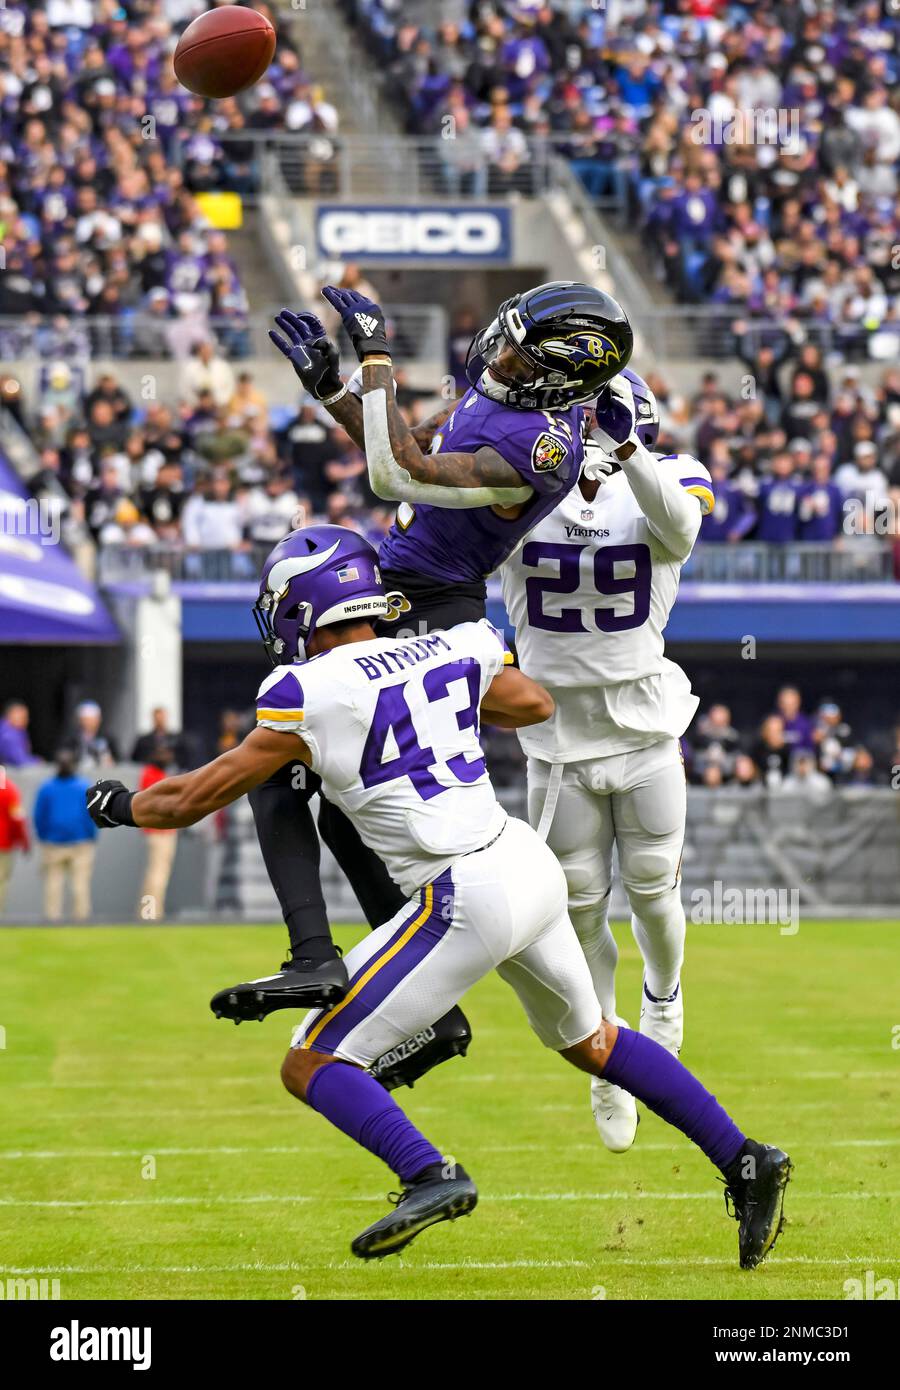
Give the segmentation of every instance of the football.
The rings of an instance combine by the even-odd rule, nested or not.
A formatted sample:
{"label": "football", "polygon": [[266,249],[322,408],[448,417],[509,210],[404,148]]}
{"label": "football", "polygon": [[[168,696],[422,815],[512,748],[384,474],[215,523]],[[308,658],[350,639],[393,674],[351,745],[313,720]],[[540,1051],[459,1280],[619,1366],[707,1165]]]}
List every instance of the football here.
{"label": "football", "polygon": [[179,82],[193,93],[206,98],[222,98],[232,96],[255,84],[265,73],[273,57],[276,40],[274,28],[267,18],[254,10],[237,5],[230,5],[207,11],[194,20],[183,33],[175,49],[174,70]]}

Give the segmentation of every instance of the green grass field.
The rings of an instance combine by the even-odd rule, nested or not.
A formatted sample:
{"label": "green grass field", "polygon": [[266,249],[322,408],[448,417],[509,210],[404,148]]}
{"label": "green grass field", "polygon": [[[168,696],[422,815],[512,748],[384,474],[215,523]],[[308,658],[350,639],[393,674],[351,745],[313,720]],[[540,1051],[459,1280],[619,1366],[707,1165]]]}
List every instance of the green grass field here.
{"label": "green grass field", "polygon": [[[839,1298],[849,1277],[900,1278],[900,1050],[895,1050],[898,926],[890,923],[804,922],[794,938],[767,927],[690,927],[685,982],[687,1038],[683,1059],[718,1095],[749,1134],[787,1147],[797,1166],[787,1202],[788,1226],[768,1264],[751,1274],[738,1270],[736,1225],[725,1218],[720,1186],[708,1162],[679,1135],[646,1113],[630,1154],[608,1155],[594,1132],[586,1082],[533,1039],[511,991],[492,975],[464,1001],[476,1034],[467,1060],[454,1059],[399,1096],[430,1138],[465,1164],[480,1185],[481,1203],[471,1218],[424,1233],[403,1257],[365,1265],[348,1254],[352,1235],[387,1209],[383,1194],[394,1184],[382,1166],[284,1093],[277,1078],[292,1015],[236,1027],[214,1019],[206,1004],[214,988],[270,969],[280,958],[283,934],[273,927],[0,930],[0,1111],[0,1276],[24,1270],[59,1278],[62,1298],[454,1299]],[[636,1024],[640,964],[628,928],[620,925],[620,1010]],[[346,947],[359,933],[345,928],[339,936]]]}

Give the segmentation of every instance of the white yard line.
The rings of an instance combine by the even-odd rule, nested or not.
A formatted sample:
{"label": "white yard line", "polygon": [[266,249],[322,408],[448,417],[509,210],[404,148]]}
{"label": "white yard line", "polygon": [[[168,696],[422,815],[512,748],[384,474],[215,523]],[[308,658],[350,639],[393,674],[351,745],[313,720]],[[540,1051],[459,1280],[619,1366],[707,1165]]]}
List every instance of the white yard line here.
{"label": "white yard line", "polygon": [[[262,1274],[290,1273],[308,1275],[315,1272],[363,1271],[358,1263],[346,1260],[320,1263],[313,1262],[265,1263],[261,1262],[212,1265],[161,1266],[134,1264],[115,1266],[11,1266],[0,1271],[5,1276],[127,1275]],[[605,1252],[598,1261],[568,1260],[533,1260],[489,1261],[467,1260],[457,1262],[425,1261],[407,1266],[402,1263],[392,1267],[396,1269],[447,1271],[533,1269],[602,1269],[605,1261],[611,1268],[686,1268],[684,1258],[666,1257],[642,1259],[632,1257],[618,1258],[614,1252]],[[772,1256],[769,1268],[779,1265],[803,1265],[811,1267],[849,1267],[870,1268],[897,1261],[896,1252],[888,1255],[867,1255],[824,1258],[805,1256]],[[734,1260],[714,1257],[693,1257],[689,1263],[691,1267],[733,1268]]]}
{"label": "white yard line", "polygon": [[[232,1195],[193,1195],[114,1199],[38,1199],[0,1198],[0,1207],[49,1208],[119,1207],[166,1205],[178,1206],[328,1203],[350,1204],[384,1202],[383,1194],[360,1196],[274,1194]],[[481,1194],[480,1202],[589,1202],[614,1201],[626,1203],[636,1201],[719,1201],[722,1192],[656,1192],[612,1190],[603,1192],[580,1192],[540,1193],[518,1192]],[[900,1198],[899,1191],[869,1192],[804,1191],[791,1189],[791,1200],[891,1200]]]}
{"label": "white yard line", "polygon": [[[61,1160],[88,1158],[118,1158],[141,1159],[149,1155],[154,1157],[263,1155],[267,1154],[320,1156],[333,1153],[331,1149],[313,1145],[223,1146],[156,1146],[149,1140],[144,1148],[121,1149],[88,1148],[0,1151],[0,1161]],[[821,1140],[808,1148],[816,1152],[834,1148],[871,1148],[900,1146],[900,1136],[881,1138]],[[535,1143],[479,1146],[479,1152],[497,1154],[533,1153],[539,1145]],[[671,1142],[643,1142],[637,1140],[634,1153],[653,1151],[674,1152],[678,1146],[678,1139]],[[600,1154],[603,1150],[601,1141],[571,1143],[562,1138],[556,1147]],[[797,1152],[805,1152],[808,1147],[802,1144]]]}

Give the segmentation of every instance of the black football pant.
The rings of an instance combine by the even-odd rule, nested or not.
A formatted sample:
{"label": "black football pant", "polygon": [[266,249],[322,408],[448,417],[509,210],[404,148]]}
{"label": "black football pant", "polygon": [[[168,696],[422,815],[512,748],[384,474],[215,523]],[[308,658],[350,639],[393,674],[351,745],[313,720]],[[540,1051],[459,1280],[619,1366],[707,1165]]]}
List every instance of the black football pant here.
{"label": "black football pant", "polygon": [[[378,856],[366,846],[347,817],[321,794],[318,801],[318,835],[310,802],[320,789],[322,780],[301,763],[289,763],[249,795],[261,850],[289,932],[291,959],[310,958],[321,962],[335,954],[321,885],[319,835],[331,851],[356,894],[369,925],[374,928],[391,918],[407,901]],[[481,618],[485,612],[484,582],[452,585],[421,575],[387,571],[382,574],[386,592],[402,592],[408,606],[397,613],[396,620],[375,624],[380,636],[417,636],[431,630]]]}

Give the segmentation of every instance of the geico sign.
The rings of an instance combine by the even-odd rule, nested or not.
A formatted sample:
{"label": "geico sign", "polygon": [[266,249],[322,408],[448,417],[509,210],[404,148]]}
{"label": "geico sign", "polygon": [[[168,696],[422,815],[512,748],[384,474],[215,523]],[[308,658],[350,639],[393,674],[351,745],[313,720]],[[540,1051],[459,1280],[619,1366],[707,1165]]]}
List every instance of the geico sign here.
{"label": "geico sign", "polygon": [[376,255],[453,256],[485,257],[497,254],[504,242],[504,225],[498,214],[488,211],[476,212],[383,210],[365,211],[334,209],[319,214],[319,237],[322,249],[326,254],[338,256],[362,254]]}

